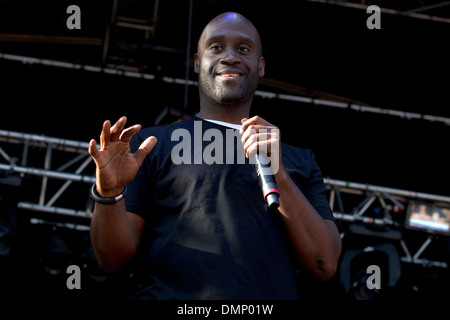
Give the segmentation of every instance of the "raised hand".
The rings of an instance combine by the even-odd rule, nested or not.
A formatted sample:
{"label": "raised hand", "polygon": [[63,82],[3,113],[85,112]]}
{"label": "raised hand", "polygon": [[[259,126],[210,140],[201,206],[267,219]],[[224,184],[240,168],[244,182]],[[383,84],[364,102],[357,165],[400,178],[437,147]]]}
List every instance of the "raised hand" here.
{"label": "raised hand", "polygon": [[141,129],[141,125],[135,125],[124,129],[127,119],[124,115],[111,128],[111,122],[108,120],[104,122],[100,138],[101,149],[98,150],[96,141],[92,139],[89,145],[89,152],[96,164],[96,185],[98,193],[103,197],[107,198],[116,196],[122,192],[125,185],[133,179],[137,173],[145,158],[156,144],[157,140],[154,136],[148,137],[140,146],[136,153],[131,153],[129,142],[134,134],[135,134]]}

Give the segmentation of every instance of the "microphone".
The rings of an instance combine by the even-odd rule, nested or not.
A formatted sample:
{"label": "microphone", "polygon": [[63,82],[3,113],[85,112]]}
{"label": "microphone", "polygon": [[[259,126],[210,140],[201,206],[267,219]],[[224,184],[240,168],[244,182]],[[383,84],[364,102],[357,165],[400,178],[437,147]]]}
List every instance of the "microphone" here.
{"label": "microphone", "polygon": [[279,206],[279,191],[269,164],[269,159],[265,155],[259,154],[255,154],[255,166],[259,180],[259,183],[262,189],[264,198],[268,205],[271,210],[276,210]]}

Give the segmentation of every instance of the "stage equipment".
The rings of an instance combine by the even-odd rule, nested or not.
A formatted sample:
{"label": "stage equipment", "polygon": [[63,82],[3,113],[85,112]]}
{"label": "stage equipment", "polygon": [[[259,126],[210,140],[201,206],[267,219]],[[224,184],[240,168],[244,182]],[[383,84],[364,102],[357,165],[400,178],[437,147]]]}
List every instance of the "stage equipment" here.
{"label": "stage equipment", "polygon": [[[346,292],[351,294],[355,300],[373,300],[380,294],[381,290],[386,290],[386,287],[394,287],[400,278],[401,274],[401,264],[399,256],[394,246],[390,243],[385,243],[374,247],[370,246],[359,250],[355,249],[345,251],[341,260],[339,278]],[[367,268],[372,265],[377,265],[382,271],[380,288],[370,289],[367,283],[371,274],[367,272]]]}
{"label": "stage equipment", "polygon": [[8,227],[5,223],[0,220],[0,258],[5,257],[9,257],[11,254],[11,233]]}
{"label": "stage equipment", "polygon": [[47,239],[46,244],[42,253],[41,260],[42,265],[45,271],[49,274],[53,276],[57,276],[65,273],[67,268],[70,264],[70,250],[65,240],[60,236],[56,234],[50,234]]}
{"label": "stage equipment", "polygon": [[[446,235],[424,227],[420,228],[412,224],[411,219],[415,202],[428,203],[433,208],[447,209],[450,205],[450,197],[412,191],[344,181],[329,179],[324,179],[329,197],[329,202],[335,217],[340,222],[341,238],[345,239],[346,233],[363,235],[378,239],[386,239],[402,248],[403,254],[400,254],[400,260],[405,263],[409,263],[426,266],[435,266],[441,268],[448,268],[448,263],[443,260],[428,259],[423,257],[424,251],[432,241],[438,240]],[[421,240],[424,238],[422,245],[413,255],[410,251],[412,242]],[[409,239],[403,235],[408,230],[417,232],[420,236]],[[444,223],[440,228],[446,228]]]}
{"label": "stage equipment", "polygon": [[[160,0],[149,1],[135,0],[128,1],[114,0],[112,5],[111,20],[107,26],[106,31],[102,57],[102,64],[110,66],[128,64],[136,60],[137,53],[137,49],[141,46],[144,41],[154,37],[159,18],[158,11]],[[123,61],[128,58],[131,61]]]}
{"label": "stage equipment", "polygon": [[[450,125],[450,118],[446,117],[392,109],[376,107],[358,103],[350,99],[344,99],[345,101],[339,101],[328,98],[320,98],[258,90],[257,89],[254,96],[265,99],[276,99],[306,104],[310,104],[314,106],[323,106],[335,108],[342,110],[351,110],[355,112],[370,113],[395,117],[408,120],[412,119],[420,121],[427,121],[431,123],[438,123]],[[164,83],[188,86],[198,86],[198,82],[193,80],[176,78],[166,76],[160,77],[157,75],[141,72],[139,68],[129,66],[114,64],[109,64],[105,67],[94,66],[90,65],[82,65],[74,63],[16,55],[5,53],[0,53],[0,59],[19,62],[27,64],[41,64],[47,66],[79,70],[80,69],[88,72],[105,73],[111,75],[130,77],[135,79],[163,81]],[[266,86],[271,86],[270,81],[266,81]],[[265,82],[263,77],[261,82]]]}
{"label": "stage equipment", "polygon": [[[33,200],[29,194],[21,194],[17,205],[18,209],[23,209],[80,218],[78,222],[83,221],[83,225],[89,225],[93,207],[93,202],[89,197],[89,192],[84,197],[80,195],[80,199],[86,199],[85,210],[81,210],[81,201],[74,201],[70,194],[71,190],[67,191],[74,182],[81,183],[86,185],[96,183],[93,174],[93,162],[88,152],[89,143],[10,131],[0,130],[0,142],[8,143],[10,147],[16,145],[11,150],[17,151],[17,144],[22,147],[21,156],[13,157],[7,155],[7,159],[17,159],[13,162],[0,163],[0,170],[20,175],[22,177],[40,177],[40,191],[37,198]],[[71,208],[55,206],[58,200],[59,202],[64,194],[70,198]],[[90,166],[91,170],[89,176],[82,173]],[[53,164],[58,162],[58,168],[52,168]],[[48,191],[52,186],[52,194]],[[3,152],[6,154],[6,144]],[[35,152],[31,157],[30,152]]]}
{"label": "stage equipment", "polygon": [[450,204],[442,203],[444,204],[411,201],[408,207],[406,218],[406,228],[422,231],[432,234],[442,234],[450,237]]}
{"label": "stage equipment", "polygon": [[[357,298],[376,298],[376,292],[362,287],[368,275],[364,271],[367,266],[379,263],[383,265],[383,275],[390,274],[383,285],[387,287],[394,286],[405,263],[425,267],[448,268],[448,261],[444,259],[447,252],[431,258],[427,255],[433,248],[432,244],[437,243],[449,235],[445,231],[448,227],[448,210],[450,206],[450,197],[325,178],[324,181],[330,206],[337,221],[344,243],[348,236],[363,236],[366,240],[364,247],[344,247],[339,274],[345,287]],[[10,177],[19,177],[24,181],[34,178],[36,192],[26,193],[16,193],[18,213],[29,220],[30,224],[48,225],[57,230],[64,228],[84,232],[89,231],[94,201],[89,196],[89,189],[95,181],[95,166],[88,152],[88,142],[83,142],[31,134],[0,130],[0,145],[2,156],[0,160],[0,169]],[[43,260],[47,272],[54,274],[61,272],[61,265],[68,262],[67,245],[55,236],[49,240],[47,254]],[[447,221],[430,225],[416,215],[417,207],[426,203],[426,209],[430,211],[429,218]],[[104,275],[94,270],[92,259],[88,264],[93,281],[102,281]],[[2,238],[8,234],[6,228],[1,229]],[[63,197],[68,194],[70,201],[64,201]],[[422,241],[421,247],[417,248],[417,241]],[[23,215],[27,211],[31,211],[31,215]],[[398,260],[402,261],[402,268],[399,267]],[[17,178],[10,180],[18,182]],[[414,232],[412,237],[407,236]]]}

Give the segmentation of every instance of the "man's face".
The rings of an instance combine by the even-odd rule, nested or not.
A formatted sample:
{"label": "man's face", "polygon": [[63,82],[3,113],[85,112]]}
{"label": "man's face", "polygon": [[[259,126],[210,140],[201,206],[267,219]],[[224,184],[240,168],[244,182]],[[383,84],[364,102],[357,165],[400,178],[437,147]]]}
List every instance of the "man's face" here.
{"label": "man's face", "polygon": [[195,70],[199,75],[200,94],[207,98],[210,103],[228,106],[238,106],[251,100],[257,87],[259,77],[264,75],[264,59],[261,55],[261,47],[259,35],[251,23],[230,14],[214,20],[207,25],[199,41],[198,52],[195,56]]}

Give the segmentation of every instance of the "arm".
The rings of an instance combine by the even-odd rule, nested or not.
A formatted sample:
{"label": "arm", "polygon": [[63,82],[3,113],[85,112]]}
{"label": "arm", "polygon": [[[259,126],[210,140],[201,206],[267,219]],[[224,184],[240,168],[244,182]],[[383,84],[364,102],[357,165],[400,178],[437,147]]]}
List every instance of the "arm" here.
{"label": "arm", "polygon": [[91,224],[91,241],[96,254],[97,259],[102,268],[111,273],[115,273],[121,270],[124,266],[136,253],[139,246],[140,239],[145,225],[144,219],[138,215],[125,211],[125,205],[123,200],[116,204],[110,205],[103,205],[96,203],[95,206]]}
{"label": "arm", "polygon": [[[143,142],[135,154],[131,153],[129,145],[132,136],[140,130],[140,125],[133,126],[124,130],[126,118],[122,116],[112,128],[109,121],[105,121],[100,138],[101,150],[97,149],[95,140],[90,140],[89,151],[96,164],[96,188],[100,196],[107,198],[116,196],[121,193],[125,185],[134,178],[148,153],[152,150],[156,142],[156,138],[150,137]],[[125,264],[134,256],[139,246],[140,240],[145,224],[144,218],[126,211],[124,200],[111,205],[104,205],[96,203],[91,224],[91,241],[99,263],[105,270],[112,273],[120,271]]]}
{"label": "arm", "polygon": [[297,254],[305,267],[318,278],[322,280],[329,280],[335,273],[337,268],[337,264],[341,250],[341,241],[337,227],[333,221],[322,218],[298,188],[284,169],[279,171],[275,177],[281,195],[279,209],[286,227],[292,243]]}
{"label": "arm", "polygon": [[[275,177],[280,193],[280,205],[279,210],[294,249],[303,265],[314,275],[321,280],[328,280],[335,274],[341,249],[341,241],[337,227],[334,222],[322,218],[288,175],[281,161],[281,150],[279,129],[257,116],[250,119],[243,119],[241,133],[243,134],[242,141],[247,157],[261,149],[273,152],[269,156],[276,165],[271,167],[275,173]],[[264,130],[264,134],[259,133]]]}

